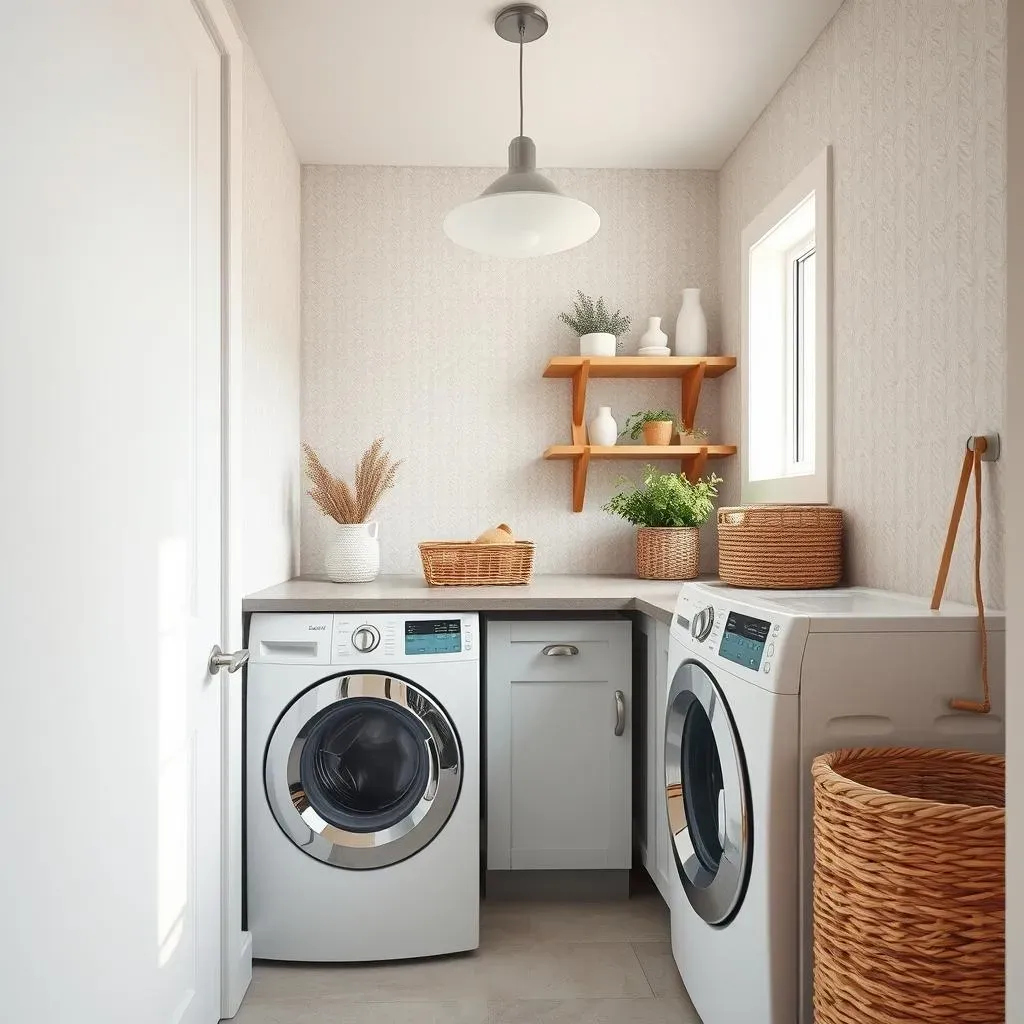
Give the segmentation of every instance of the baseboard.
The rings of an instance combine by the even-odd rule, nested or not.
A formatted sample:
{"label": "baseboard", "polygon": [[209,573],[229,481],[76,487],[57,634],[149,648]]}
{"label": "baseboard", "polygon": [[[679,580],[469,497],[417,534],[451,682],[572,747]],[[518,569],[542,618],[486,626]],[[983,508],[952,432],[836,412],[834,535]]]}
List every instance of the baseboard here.
{"label": "baseboard", "polygon": [[487,871],[485,877],[485,898],[496,901],[535,900],[579,901],[625,900],[630,897],[630,881],[631,873],[629,869],[582,869],[578,870],[517,870]]}
{"label": "baseboard", "polygon": [[221,1013],[223,1019],[233,1018],[237,1013],[252,979],[252,937],[250,932],[242,932],[238,955],[229,959],[223,977]]}

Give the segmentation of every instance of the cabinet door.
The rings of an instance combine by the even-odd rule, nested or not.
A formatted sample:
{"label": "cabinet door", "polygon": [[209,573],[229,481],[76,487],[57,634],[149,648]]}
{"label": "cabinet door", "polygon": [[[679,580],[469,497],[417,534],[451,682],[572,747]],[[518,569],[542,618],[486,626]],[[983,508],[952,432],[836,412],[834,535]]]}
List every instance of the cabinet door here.
{"label": "cabinet door", "polygon": [[625,620],[594,621],[488,622],[487,647],[488,868],[497,869],[629,868],[631,861],[631,625]]}
{"label": "cabinet door", "polygon": [[652,645],[655,652],[655,668],[654,685],[651,692],[653,702],[656,706],[655,751],[655,790],[652,814],[656,847],[656,859],[655,882],[667,902],[670,889],[670,875],[675,869],[672,860],[665,788],[665,719],[668,689],[668,668],[669,626],[659,620],[656,624],[655,641]]}

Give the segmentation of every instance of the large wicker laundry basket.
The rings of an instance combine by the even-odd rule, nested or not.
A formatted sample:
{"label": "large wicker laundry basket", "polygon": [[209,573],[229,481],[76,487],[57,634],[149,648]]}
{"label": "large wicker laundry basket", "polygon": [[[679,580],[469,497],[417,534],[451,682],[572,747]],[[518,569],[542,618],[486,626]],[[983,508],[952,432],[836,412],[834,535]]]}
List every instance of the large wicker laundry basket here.
{"label": "large wicker laundry basket", "polygon": [[960,751],[892,748],[843,750],[817,757],[812,764],[814,799],[813,968],[815,1024],[993,1024],[1004,1020],[1004,759],[1000,756]]}
{"label": "large wicker laundry basket", "polygon": [[840,582],[842,574],[843,512],[830,506],[802,505],[756,505],[718,509],[719,575],[724,582],[741,587],[776,589],[824,588],[834,586]]}

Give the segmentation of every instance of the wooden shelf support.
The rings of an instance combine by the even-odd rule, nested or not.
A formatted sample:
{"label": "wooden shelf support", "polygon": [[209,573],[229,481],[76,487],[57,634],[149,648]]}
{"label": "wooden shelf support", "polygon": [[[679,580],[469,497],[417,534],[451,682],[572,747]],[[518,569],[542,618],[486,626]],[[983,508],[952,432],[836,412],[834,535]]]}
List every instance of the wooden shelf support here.
{"label": "wooden shelf support", "polygon": [[681,410],[684,427],[689,431],[693,428],[699,399],[707,368],[707,361],[702,361],[682,377],[681,386],[682,409]]}
{"label": "wooden shelf support", "polygon": [[572,438],[573,444],[586,444],[587,438],[584,422],[587,388],[591,363],[584,359],[572,377]]}
{"label": "wooden shelf support", "polygon": [[696,455],[688,460],[684,460],[682,471],[687,477],[691,483],[696,483],[704,473],[709,455],[709,448],[705,446],[700,448]]}
{"label": "wooden shelf support", "polygon": [[585,447],[583,452],[574,460],[573,471],[573,512],[582,512],[584,505],[590,457],[590,449]]}

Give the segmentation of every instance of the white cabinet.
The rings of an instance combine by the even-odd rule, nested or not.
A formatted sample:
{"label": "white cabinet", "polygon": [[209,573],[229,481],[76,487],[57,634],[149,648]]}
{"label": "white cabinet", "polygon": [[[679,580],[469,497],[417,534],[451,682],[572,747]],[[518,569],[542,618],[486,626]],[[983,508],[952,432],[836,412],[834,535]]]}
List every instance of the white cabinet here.
{"label": "white cabinet", "polygon": [[673,869],[665,797],[665,746],[664,715],[667,696],[667,672],[669,625],[646,616],[640,616],[638,628],[646,639],[646,678],[637,680],[637,685],[645,685],[645,751],[644,813],[640,817],[645,825],[640,840],[643,863],[664,898],[669,900],[669,876]]}
{"label": "white cabinet", "polygon": [[487,865],[490,870],[527,869],[623,869],[631,867],[631,624],[624,619],[569,621],[489,621],[486,628],[487,806]]}

